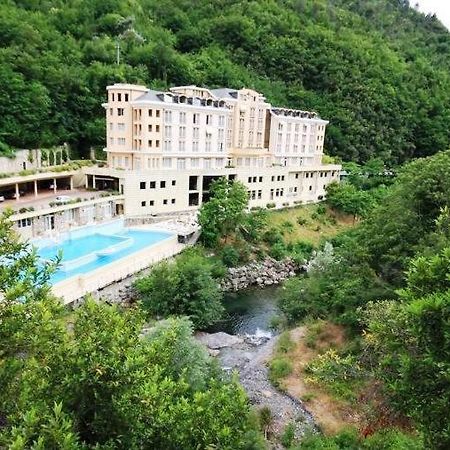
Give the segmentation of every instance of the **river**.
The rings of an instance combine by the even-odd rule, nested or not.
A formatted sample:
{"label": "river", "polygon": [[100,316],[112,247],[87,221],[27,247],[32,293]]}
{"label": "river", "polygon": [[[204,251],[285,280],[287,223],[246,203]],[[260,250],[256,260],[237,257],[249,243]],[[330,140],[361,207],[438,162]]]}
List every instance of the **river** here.
{"label": "river", "polygon": [[223,319],[208,330],[212,333],[220,331],[235,335],[251,335],[270,332],[272,319],[277,316],[279,312],[277,304],[280,287],[273,286],[262,289],[256,288],[238,292],[225,294],[223,303],[226,311]]}

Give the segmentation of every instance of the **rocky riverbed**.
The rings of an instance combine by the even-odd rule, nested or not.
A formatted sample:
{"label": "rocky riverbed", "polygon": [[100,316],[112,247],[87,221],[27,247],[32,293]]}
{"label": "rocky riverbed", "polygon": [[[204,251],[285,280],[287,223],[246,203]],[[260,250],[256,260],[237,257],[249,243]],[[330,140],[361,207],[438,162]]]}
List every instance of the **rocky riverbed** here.
{"label": "rocky riverbed", "polygon": [[224,292],[236,292],[247,288],[251,286],[265,287],[280,283],[288,278],[296,275],[301,270],[303,270],[303,266],[296,263],[293,259],[289,258],[279,261],[269,257],[261,261],[252,262],[246,265],[235,268],[229,268],[224,278],[221,282],[221,287]]}
{"label": "rocky riverbed", "polygon": [[[218,358],[224,370],[229,371],[237,370],[241,382],[249,397],[251,404],[258,408],[269,407],[274,418],[271,432],[275,435],[280,435],[288,423],[295,424],[295,433],[297,438],[301,438],[306,432],[316,430],[316,426],[312,417],[306,410],[300,401],[274,388],[268,378],[268,372],[267,363],[271,356],[278,337],[265,332],[258,332],[254,335],[236,336],[221,332],[212,334],[200,333],[195,337],[207,347],[210,353]],[[272,447],[274,449],[283,448],[275,442]]]}

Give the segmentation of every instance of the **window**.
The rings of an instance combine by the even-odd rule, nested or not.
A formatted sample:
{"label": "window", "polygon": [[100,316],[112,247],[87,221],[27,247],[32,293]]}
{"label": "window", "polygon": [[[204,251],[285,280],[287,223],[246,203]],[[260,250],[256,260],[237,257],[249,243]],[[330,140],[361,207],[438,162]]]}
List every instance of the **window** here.
{"label": "window", "polygon": [[192,146],[192,151],[194,152],[198,152],[199,150],[199,142],[197,141],[193,141]]}
{"label": "window", "polygon": [[204,168],[209,168],[207,169],[211,168],[211,159],[209,158],[205,158],[204,161]]}
{"label": "window", "polygon": [[168,200],[166,199],[164,199],[163,202],[164,205],[167,205],[168,204]]}
{"label": "window", "polygon": [[154,206],[154,200],[150,200],[149,202],[149,206]]}
{"label": "window", "polygon": [[160,125],[156,125],[155,128],[155,132],[158,132],[156,133],[160,132]]}
{"label": "window", "polygon": [[152,189],[156,188],[156,182],[154,181],[150,181],[149,184],[149,188]]}
{"label": "window", "polygon": [[272,182],[275,181],[275,176],[272,176],[271,179]]}
{"label": "window", "polygon": [[112,131],[113,129],[113,123],[109,123],[109,130]]}
{"label": "window", "polygon": [[160,188],[165,188],[166,186],[166,181],[161,181],[160,184]]}
{"label": "window", "polygon": [[263,182],[263,178],[261,175],[259,178],[259,182]]}
{"label": "window", "polygon": [[146,189],[146,182],[141,181],[140,184],[140,189],[143,190],[141,189]]}
{"label": "window", "polygon": [[118,98],[118,101],[121,102],[122,101],[121,97],[121,93],[119,93],[117,94]]}
{"label": "window", "polygon": [[257,194],[257,198],[260,199],[262,198],[262,190],[258,190]]}
{"label": "window", "polygon": [[309,186],[309,191],[312,191],[312,185]]}
{"label": "window", "polygon": [[172,121],[172,111],[166,111],[168,110],[164,111],[164,119],[165,123],[171,123]]}
{"label": "window", "polygon": [[185,150],[185,142],[184,140],[180,140],[179,143],[179,150],[180,152],[184,152]]}
{"label": "window", "polygon": [[120,131],[124,131],[125,129],[125,123],[118,123],[117,125],[117,129]]}
{"label": "window", "polygon": [[151,117],[153,116],[153,111],[154,110],[150,109],[148,111],[148,116]]}
{"label": "window", "polygon": [[125,138],[118,138],[118,145],[125,145]]}
{"label": "window", "polygon": [[109,112],[110,110],[110,116],[113,116],[113,108],[110,108]]}
{"label": "window", "polygon": [[177,161],[177,169],[181,169],[182,170],[186,168],[186,162],[185,158],[178,158]]}
{"label": "window", "polygon": [[165,140],[164,141],[164,147],[163,147],[165,151],[171,151],[171,140],[167,139]]}
{"label": "window", "polygon": [[31,218],[25,218],[27,219],[22,219],[18,221],[17,220],[17,224],[18,228],[23,228],[31,226],[32,223]]}
{"label": "window", "polygon": [[114,138],[111,137],[110,140],[110,145],[114,145]]}
{"label": "window", "polygon": [[[165,126],[165,130],[164,128],[165,133],[165,137],[167,138],[171,138],[171,133],[172,127],[170,126]],[[157,129],[158,132],[160,130],[158,129]],[[159,126],[157,127],[159,128]]]}
{"label": "window", "polygon": [[248,177],[248,183],[251,183],[252,181],[252,177]]}
{"label": "window", "polygon": [[146,201],[141,201],[141,207],[145,207],[146,205]]}
{"label": "window", "polygon": [[224,127],[225,123],[225,116],[221,115],[220,117],[219,115],[219,127]]}
{"label": "window", "polygon": [[116,94],[112,93],[111,98],[112,101],[114,101],[115,97],[115,95]]}
{"label": "window", "polygon": [[296,179],[300,178],[299,177],[299,173],[296,173],[295,176]]}
{"label": "window", "polygon": [[176,184],[176,180],[172,180],[171,184],[173,185],[171,186],[175,186]]}
{"label": "window", "polygon": [[158,148],[160,147],[160,142],[161,141],[157,140],[155,142],[155,147]]}
{"label": "window", "polygon": [[152,140],[148,140],[148,147],[151,148],[152,146],[152,142],[153,144]]}
{"label": "window", "polygon": [[181,124],[185,124],[186,122],[186,113],[184,112],[180,112],[179,115],[179,123]]}
{"label": "window", "polygon": [[171,204],[175,204],[176,199],[174,198],[172,199],[171,200]]}
{"label": "window", "polygon": [[193,139],[199,139],[199,129],[198,127],[194,127],[193,130]]}
{"label": "window", "polygon": [[160,116],[160,110],[155,110],[155,115],[158,119]]}
{"label": "window", "polygon": [[194,124],[198,124],[199,122],[199,115],[198,113],[194,113],[193,116],[193,122]]}
{"label": "window", "polygon": [[124,109],[122,108],[117,108],[118,117],[119,116],[123,116],[124,114]]}
{"label": "window", "polygon": [[212,125],[212,115],[208,114],[206,116],[206,125]]}
{"label": "window", "polygon": [[162,166],[165,168],[171,168],[172,166],[172,158],[163,158],[162,162]]}
{"label": "window", "polygon": [[179,129],[179,137],[184,139],[186,136],[186,128],[185,126],[181,126]]}
{"label": "window", "polygon": [[125,93],[124,95],[125,99],[125,102],[128,102],[129,98],[129,94]]}

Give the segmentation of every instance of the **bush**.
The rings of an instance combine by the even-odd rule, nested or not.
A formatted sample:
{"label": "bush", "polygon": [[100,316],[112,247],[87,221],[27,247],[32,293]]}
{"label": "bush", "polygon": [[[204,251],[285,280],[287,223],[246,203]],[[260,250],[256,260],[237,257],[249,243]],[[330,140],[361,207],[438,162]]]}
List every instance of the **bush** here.
{"label": "bush", "polygon": [[221,259],[225,266],[230,267],[234,267],[238,265],[240,258],[240,257],[239,253],[237,249],[231,245],[227,245],[225,246],[224,246],[221,252]]}
{"label": "bush", "polygon": [[292,350],[295,346],[295,343],[291,340],[291,336],[289,331],[285,331],[278,337],[277,344],[277,351],[283,353],[287,353]]}
{"label": "bush", "polygon": [[173,315],[185,315],[189,317],[197,329],[206,328],[219,320],[223,312],[223,307],[221,302],[223,295],[213,277],[213,268],[209,260],[200,254],[198,250],[189,249],[180,255],[171,263],[163,262],[154,267],[149,275],[136,281],[134,285],[142,301],[143,308],[153,317],[167,317]]}
{"label": "bush", "polygon": [[353,355],[342,356],[332,349],[320,355],[312,361],[306,366],[305,371],[309,376],[307,380],[316,383],[324,385],[338,397],[348,400],[355,400],[355,394],[354,383],[362,378],[363,372],[358,362]]}
{"label": "bush", "polygon": [[295,437],[295,427],[293,423],[289,423],[284,429],[280,439],[281,444],[286,448],[290,448],[293,445]]}
{"label": "bush", "polygon": [[269,255],[273,258],[280,261],[284,259],[287,255],[287,249],[284,243],[282,242],[275,242],[271,247],[269,251]]}
{"label": "bush", "polygon": [[288,220],[285,220],[281,225],[282,229],[289,233],[292,233],[294,230],[294,226],[292,222]]}
{"label": "bush", "polygon": [[272,245],[279,242],[282,243],[283,241],[283,237],[281,233],[278,229],[274,228],[271,228],[264,232],[263,239],[267,244]]}
{"label": "bush", "polygon": [[270,363],[269,368],[269,379],[273,385],[279,388],[280,386],[280,380],[285,377],[292,373],[293,368],[290,362],[286,358],[282,357],[274,358]]}
{"label": "bush", "polygon": [[266,207],[269,209],[275,208],[276,206],[276,204],[274,203],[267,203]]}
{"label": "bush", "polygon": [[303,217],[299,216],[297,219],[297,223],[301,226],[304,226],[308,224],[309,223],[308,219],[307,219]]}

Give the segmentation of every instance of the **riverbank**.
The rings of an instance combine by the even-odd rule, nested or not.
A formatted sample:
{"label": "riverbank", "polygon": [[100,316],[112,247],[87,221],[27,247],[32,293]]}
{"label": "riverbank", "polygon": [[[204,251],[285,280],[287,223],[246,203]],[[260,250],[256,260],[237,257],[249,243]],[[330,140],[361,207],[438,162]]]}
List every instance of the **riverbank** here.
{"label": "riverbank", "polygon": [[278,390],[269,381],[267,364],[271,357],[278,338],[270,333],[259,332],[259,334],[234,336],[223,333],[198,333],[196,338],[207,347],[212,355],[216,357],[225,371],[229,372],[236,371],[242,385],[246,391],[251,404],[258,410],[269,407],[272,419],[269,429],[269,439],[272,449],[279,449],[284,448],[279,444],[278,439],[288,425],[293,426],[296,438],[301,439],[304,435],[317,430],[313,417],[305,408],[302,402],[286,393]]}

